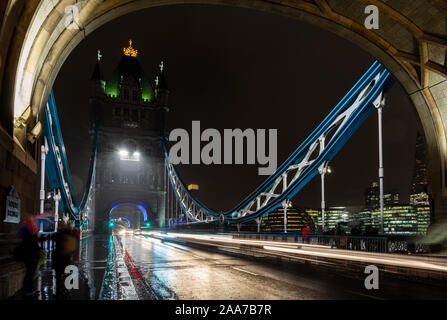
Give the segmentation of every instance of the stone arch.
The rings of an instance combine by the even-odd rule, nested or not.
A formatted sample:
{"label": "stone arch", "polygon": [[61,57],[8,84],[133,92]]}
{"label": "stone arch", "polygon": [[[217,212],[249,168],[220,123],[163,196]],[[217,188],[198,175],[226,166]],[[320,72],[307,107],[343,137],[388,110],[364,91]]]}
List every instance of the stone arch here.
{"label": "stone arch", "polygon": [[[115,210],[119,208],[126,207],[130,207],[138,209],[138,210],[141,214],[141,218],[143,221],[143,223],[149,222],[151,214],[147,204],[144,203],[139,201],[127,200],[129,201],[123,200],[119,200],[121,201],[116,201],[109,205],[108,214],[109,219],[112,218],[112,215]],[[128,224],[130,227],[130,222],[129,217],[126,216]]]}

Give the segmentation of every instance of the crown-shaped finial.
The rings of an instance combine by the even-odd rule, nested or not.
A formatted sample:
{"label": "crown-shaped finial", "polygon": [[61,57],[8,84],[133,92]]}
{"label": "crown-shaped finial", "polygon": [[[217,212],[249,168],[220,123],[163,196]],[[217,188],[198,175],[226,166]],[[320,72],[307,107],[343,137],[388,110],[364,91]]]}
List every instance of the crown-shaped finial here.
{"label": "crown-shaped finial", "polygon": [[124,55],[134,57],[136,57],[138,53],[138,50],[134,49],[132,46],[132,40],[129,40],[129,47],[125,48],[123,48],[123,51]]}

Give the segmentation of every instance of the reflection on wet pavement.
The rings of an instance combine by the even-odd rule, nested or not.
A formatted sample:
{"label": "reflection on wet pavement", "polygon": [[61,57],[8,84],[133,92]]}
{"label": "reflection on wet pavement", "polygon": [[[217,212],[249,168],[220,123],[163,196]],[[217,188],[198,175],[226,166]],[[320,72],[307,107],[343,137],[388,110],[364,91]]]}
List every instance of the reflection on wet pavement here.
{"label": "reflection on wet pavement", "polygon": [[[280,268],[263,264],[218,253],[203,251],[172,243],[162,243],[152,238],[128,236],[121,237],[123,247],[133,259],[133,267],[141,275],[143,283],[136,286],[149,288],[155,299],[331,299],[335,298],[331,286],[319,281],[313,281],[309,279],[288,273]],[[337,297],[347,297],[351,295],[338,292]]]}
{"label": "reflection on wet pavement", "polygon": [[[213,250],[200,249],[176,243],[165,242],[146,236],[123,235],[92,236],[82,239],[78,258],[75,264],[79,266],[80,274],[79,290],[71,290],[67,299],[116,300],[131,300],[140,299],[163,300],[176,299],[199,300],[283,299],[383,299],[446,298],[444,288],[392,278],[381,278],[381,290],[369,291],[364,288],[364,273],[361,269],[358,276],[348,276],[343,272],[330,271],[307,264],[274,263],[263,260],[234,255],[220,247]],[[39,289],[38,300],[54,300],[56,295],[55,277],[50,255],[47,262],[40,267],[38,282]]]}
{"label": "reflection on wet pavement", "polygon": [[54,268],[52,268],[52,251],[47,251],[47,261],[42,265],[41,265],[39,269],[37,291],[37,300],[54,300],[56,293],[56,276]]}
{"label": "reflection on wet pavement", "polygon": [[[107,261],[107,245],[109,236],[92,236],[80,239],[79,251],[76,255],[73,263],[79,268],[79,290],[69,290],[67,298],[71,300],[95,300],[99,298],[99,293],[103,281],[103,277]],[[52,251],[47,251],[47,261],[39,267],[37,282],[37,293],[35,298],[39,300],[56,300],[56,276],[55,271],[52,265]]]}

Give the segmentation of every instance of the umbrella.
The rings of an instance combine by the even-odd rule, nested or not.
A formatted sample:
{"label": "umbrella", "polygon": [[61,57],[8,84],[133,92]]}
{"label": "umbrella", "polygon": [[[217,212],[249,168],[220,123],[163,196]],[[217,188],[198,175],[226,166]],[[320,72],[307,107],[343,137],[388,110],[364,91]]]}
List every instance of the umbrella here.
{"label": "umbrella", "polygon": [[25,220],[18,228],[16,233],[17,237],[22,238],[29,237],[27,236],[37,235],[39,229],[38,227],[39,223],[48,223],[54,224],[54,221],[55,217],[54,213],[44,213],[42,214],[34,215]]}

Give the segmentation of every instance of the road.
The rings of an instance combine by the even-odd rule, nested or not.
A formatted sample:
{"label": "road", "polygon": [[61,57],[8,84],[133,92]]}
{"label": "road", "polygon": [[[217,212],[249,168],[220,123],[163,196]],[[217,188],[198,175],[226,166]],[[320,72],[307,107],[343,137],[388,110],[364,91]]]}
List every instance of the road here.
{"label": "road", "polygon": [[423,284],[406,280],[400,280],[394,277],[381,276],[379,290],[365,290],[364,285],[365,274],[347,274],[343,272],[331,271],[317,268],[313,265],[285,263],[280,264],[231,255],[218,248],[213,251],[199,249],[183,245],[160,241],[150,237],[127,235],[120,237],[124,253],[128,258],[128,267],[131,271],[132,279],[140,299],[228,299],[232,300],[245,299],[359,299],[447,299],[446,287]]}

